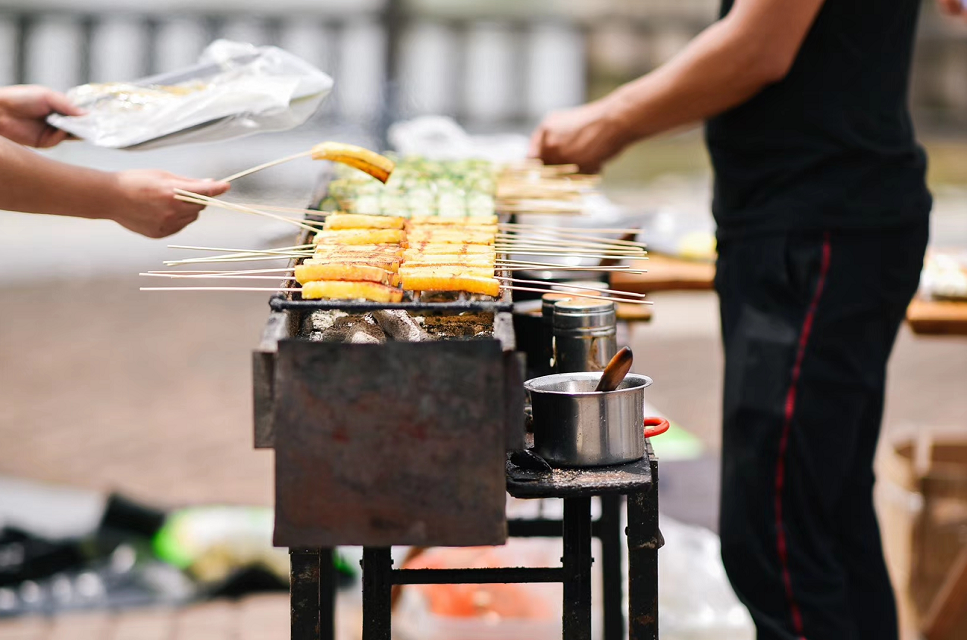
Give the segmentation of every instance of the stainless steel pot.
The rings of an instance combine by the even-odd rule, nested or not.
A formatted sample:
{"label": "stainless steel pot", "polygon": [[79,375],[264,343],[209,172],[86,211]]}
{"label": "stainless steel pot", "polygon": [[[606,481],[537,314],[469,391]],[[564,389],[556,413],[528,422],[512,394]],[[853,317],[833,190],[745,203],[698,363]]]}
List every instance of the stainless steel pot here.
{"label": "stainless steel pot", "polygon": [[[525,382],[525,387],[530,393],[533,411],[535,452],[556,467],[589,467],[621,464],[640,460],[645,454],[645,438],[664,432],[668,427],[667,421],[660,419],[645,419],[645,388],[653,383],[649,377],[630,373],[614,392],[594,392],[601,372],[576,372],[538,377]],[[655,428],[646,429],[646,423]]]}

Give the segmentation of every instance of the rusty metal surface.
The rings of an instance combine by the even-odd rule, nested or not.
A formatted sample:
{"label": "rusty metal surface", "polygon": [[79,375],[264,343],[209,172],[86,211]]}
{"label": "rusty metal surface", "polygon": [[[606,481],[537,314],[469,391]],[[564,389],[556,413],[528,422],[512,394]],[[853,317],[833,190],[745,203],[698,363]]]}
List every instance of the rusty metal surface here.
{"label": "rusty metal surface", "polygon": [[291,314],[275,312],[270,314],[262,334],[259,347],[253,354],[252,364],[253,388],[254,448],[272,448],[274,441],[274,432],[272,411],[274,390],[274,365],[278,341],[294,336],[297,325],[296,319]]}
{"label": "rusty metal surface", "polygon": [[327,547],[342,545],[387,546],[391,545],[458,546],[502,544],[506,540],[504,448],[506,436],[504,358],[498,340],[391,343],[379,345],[324,343],[288,340],[279,343],[275,371],[276,528],[275,545]]}
{"label": "rusty metal surface", "polygon": [[525,375],[525,359],[524,354],[517,352],[505,352],[505,382],[504,380],[506,430],[505,437],[505,447],[508,452],[523,449],[525,445],[525,392],[523,384]]}

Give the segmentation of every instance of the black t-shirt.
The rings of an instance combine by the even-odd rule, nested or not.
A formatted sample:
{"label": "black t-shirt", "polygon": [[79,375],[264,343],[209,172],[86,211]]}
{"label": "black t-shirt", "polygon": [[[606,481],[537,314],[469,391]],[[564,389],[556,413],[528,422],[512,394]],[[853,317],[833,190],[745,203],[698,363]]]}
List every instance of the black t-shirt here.
{"label": "black t-shirt", "polygon": [[[826,0],[788,75],[743,104],[707,122],[706,137],[716,176],[713,209],[721,237],[798,229],[847,229],[895,226],[927,216],[932,202],[925,183],[926,157],[915,139],[908,107],[909,73],[920,0]],[[730,10],[734,0],[723,0],[722,16]]]}

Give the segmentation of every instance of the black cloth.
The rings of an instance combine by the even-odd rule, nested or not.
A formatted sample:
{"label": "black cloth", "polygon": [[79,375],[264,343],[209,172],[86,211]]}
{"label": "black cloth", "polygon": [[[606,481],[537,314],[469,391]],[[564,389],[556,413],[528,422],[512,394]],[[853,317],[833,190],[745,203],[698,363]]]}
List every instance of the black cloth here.
{"label": "black cloth", "polygon": [[896,228],[867,231],[799,231],[724,240],[720,243],[716,282],[720,305],[725,358],[723,457],[720,527],[723,560],[733,587],[754,618],[760,640],[897,640],[896,606],[884,561],[872,498],[874,480],[873,465],[883,406],[886,364],[906,308],[917,287],[928,235],[927,219]]}
{"label": "black cloth", "polygon": [[[927,216],[932,202],[924,181],[926,158],[915,139],[907,104],[910,64],[920,0],[892,0],[883,3],[864,0],[826,0],[805,40],[788,75],[743,104],[707,122],[706,137],[716,175],[713,208],[721,237],[795,229],[878,228],[903,224]],[[734,0],[723,0],[722,15],[728,14]]]}

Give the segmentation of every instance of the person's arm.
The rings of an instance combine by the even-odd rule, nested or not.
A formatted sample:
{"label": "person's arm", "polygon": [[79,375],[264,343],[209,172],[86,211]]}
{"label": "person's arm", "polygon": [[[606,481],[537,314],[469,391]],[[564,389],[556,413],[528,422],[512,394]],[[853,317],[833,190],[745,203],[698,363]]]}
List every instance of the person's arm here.
{"label": "person's arm", "polygon": [[133,231],[152,238],[161,238],[175,233],[195,220],[203,207],[174,199],[174,188],[180,188],[209,196],[219,195],[229,189],[229,183],[183,178],[162,171],[136,170],[112,173],[61,163],[42,156],[8,140],[0,138],[0,210],[112,220]]}
{"label": "person's arm", "polygon": [[962,18],[967,19],[967,4],[961,0],[937,0],[940,11],[952,16],[959,16]]}
{"label": "person's arm", "polygon": [[0,136],[23,145],[40,148],[53,147],[68,138],[69,134],[47,124],[46,119],[49,115],[56,113],[69,116],[77,116],[84,115],[84,111],[73,105],[65,95],[45,87],[33,85],[0,86]]}
{"label": "person's arm", "polygon": [[622,150],[626,145],[652,135],[711,117],[744,102],[767,86],[782,79],[789,71],[824,0],[737,0],[728,15],[706,29],[672,60],[650,73],[619,88],[604,98],[575,109],[554,113],[547,117],[531,138],[531,154],[549,163],[576,163],[585,171],[596,172],[602,163]]}

